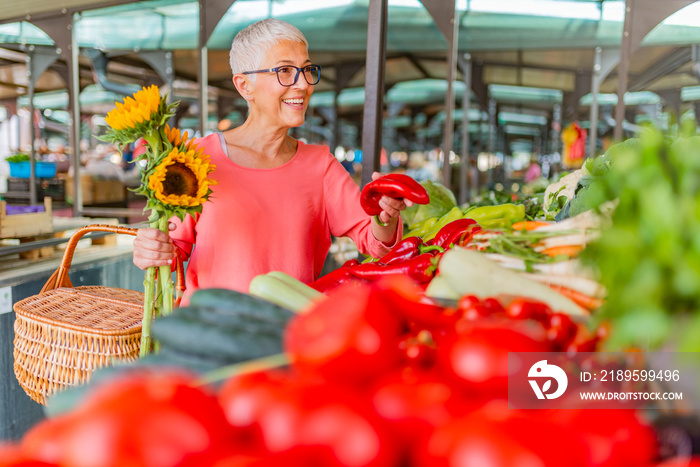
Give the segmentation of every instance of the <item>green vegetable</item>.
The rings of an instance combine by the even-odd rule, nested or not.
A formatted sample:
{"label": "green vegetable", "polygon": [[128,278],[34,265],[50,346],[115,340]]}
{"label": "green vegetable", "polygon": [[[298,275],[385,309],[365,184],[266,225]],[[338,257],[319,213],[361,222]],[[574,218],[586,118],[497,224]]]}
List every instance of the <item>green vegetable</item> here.
{"label": "green vegetable", "polygon": [[190,307],[195,308],[204,307],[218,310],[224,313],[236,314],[242,312],[246,312],[260,316],[262,318],[266,318],[286,323],[293,314],[287,309],[255,296],[227,289],[219,288],[210,288],[208,289],[201,289],[194,292],[190,299]]}
{"label": "green vegetable", "polygon": [[494,206],[484,206],[470,209],[464,214],[464,218],[468,218],[473,219],[483,227],[490,228],[482,223],[489,221],[501,220],[505,222],[492,223],[493,226],[505,227],[515,222],[522,221],[525,217],[525,207],[522,205],[517,205],[510,203]]}
{"label": "green vegetable", "polygon": [[424,221],[429,218],[434,217],[440,218],[457,205],[456,199],[454,193],[442,184],[427,180],[420,183],[426,190],[430,198],[429,204],[423,205],[415,205],[407,208],[401,214],[403,221],[406,225],[413,225]]}
{"label": "green vegetable", "polygon": [[6,158],[6,161],[14,163],[25,162],[30,160],[30,156],[28,154],[22,153],[18,153],[13,155]]}
{"label": "green vegetable", "polygon": [[282,352],[281,329],[275,330],[269,328],[269,332],[252,334],[236,328],[212,325],[175,314],[156,319],[153,324],[153,336],[160,344],[163,350],[171,348],[183,353],[191,354],[203,357],[211,357],[230,364]]}
{"label": "green vegetable", "polygon": [[618,204],[612,215],[612,226],[602,231],[602,235],[582,252],[581,258],[598,272],[601,282],[609,292],[606,301],[597,317],[612,321],[609,349],[617,349],[634,346],[647,350],[660,347],[674,331],[683,351],[700,351],[700,341],[694,333],[698,327],[693,324],[700,316],[700,137],[682,138],[672,143],[658,130],[647,128],[636,142],[630,142],[616,151],[609,171],[601,179],[597,190],[601,198],[616,199]]}
{"label": "green vegetable", "polygon": [[422,235],[423,240],[427,242],[436,236],[440,229],[451,222],[462,218],[462,212],[459,207],[455,206],[449,212],[444,215],[432,226],[430,230]]}
{"label": "green vegetable", "polygon": [[555,311],[580,316],[585,314],[584,310],[572,301],[545,285],[526,278],[519,273],[505,268],[488,259],[482,253],[458,247],[445,251],[440,261],[438,277],[444,278],[449,287],[457,292],[460,296],[472,294],[482,297],[496,296],[501,295],[521,296],[545,302]]}
{"label": "green vegetable", "polygon": [[[269,274],[255,276],[251,282],[249,288],[249,293],[285,308],[298,312],[306,307],[316,298],[323,295],[312,289],[312,293],[307,290],[302,290],[302,287],[311,289],[304,284],[291,278],[287,279],[283,279]],[[294,283],[288,279],[293,279]]]}
{"label": "green vegetable", "polygon": [[323,296],[323,294],[297,279],[283,272],[279,271],[273,271],[266,274],[280,280],[301,294],[307,297],[312,300],[317,298]]}
{"label": "green vegetable", "polygon": [[415,236],[421,237],[425,234],[433,229],[439,219],[438,217],[432,217],[420,223],[412,224],[412,228],[408,232],[404,234],[403,238]]}

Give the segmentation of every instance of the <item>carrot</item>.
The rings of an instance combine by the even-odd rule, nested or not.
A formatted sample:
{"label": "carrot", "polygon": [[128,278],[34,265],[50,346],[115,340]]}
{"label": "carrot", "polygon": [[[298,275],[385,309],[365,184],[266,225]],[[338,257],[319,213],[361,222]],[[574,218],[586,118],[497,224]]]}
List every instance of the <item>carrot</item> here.
{"label": "carrot", "polygon": [[537,221],[520,221],[511,225],[514,230],[525,230],[527,231],[534,230],[541,227],[548,226],[552,223],[549,222]]}
{"label": "carrot", "polygon": [[544,249],[540,252],[552,257],[560,255],[565,255],[571,257],[577,256],[583,249],[583,245],[563,245],[559,246],[556,246]]}
{"label": "carrot", "polygon": [[586,295],[578,291],[565,287],[553,285],[550,285],[551,288],[571,300],[575,303],[588,311],[592,311],[602,306],[603,300]]}

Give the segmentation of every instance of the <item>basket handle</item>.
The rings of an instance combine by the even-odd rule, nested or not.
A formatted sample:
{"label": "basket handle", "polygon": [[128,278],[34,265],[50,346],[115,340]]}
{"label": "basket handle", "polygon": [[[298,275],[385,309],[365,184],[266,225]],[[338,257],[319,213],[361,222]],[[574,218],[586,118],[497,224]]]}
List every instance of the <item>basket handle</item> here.
{"label": "basket handle", "polygon": [[[117,226],[100,224],[94,224],[79,228],[71,237],[68,243],[59,267],[48,280],[41,290],[40,293],[62,287],[67,287],[72,288],[73,286],[68,276],[68,272],[72,262],[74,251],[79,240],[86,234],[92,232],[110,232],[135,236],[137,235],[138,229],[121,226]],[[176,269],[177,273],[177,283],[176,287],[177,299],[178,304],[185,289],[185,278],[183,269],[182,259],[177,255]]]}

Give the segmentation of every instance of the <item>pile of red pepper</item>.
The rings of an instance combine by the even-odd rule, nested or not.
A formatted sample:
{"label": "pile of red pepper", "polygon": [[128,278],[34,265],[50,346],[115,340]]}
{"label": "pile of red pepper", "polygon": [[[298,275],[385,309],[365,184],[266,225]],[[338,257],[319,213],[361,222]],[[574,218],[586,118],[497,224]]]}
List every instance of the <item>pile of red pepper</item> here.
{"label": "pile of red pepper", "polygon": [[392,276],[368,285],[341,287],[306,313],[295,318],[286,329],[285,346],[291,362],[290,368],[261,371],[231,378],[213,395],[190,378],[169,372],[140,374],[97,388],[78,411],[43,422],[30,432],[19,445],[0,449],[0,466],[143,467],[207,466],[214,467],[337,467],[512,466],[635,467],[656,465],[657,447],[654,432],[634,410],[553,410],[524,411],[507,408],[508,352],[568,350],[572,352],[594,350],[601,335],[593,334],[542,304],[525,300],[502,303],[492,298],[463,297],[455,308],[443,307],[421,298],[420,289],[406,277]]}
{"label": "pile of red pepper", "polygon": [[361,263],[355,259],[348,261],[339,268],[323,276],[309,285],[320,292],[327,292],[342,284],[350,282],[359,283],[373,282],[383,277],[396,274],[405,274],[419,284],[427,284],[435,275],[440,256],[446,250],[455,245],[463,245],[469,242],[474,234],[481,231],[481,227],[473,219],[459,219],[448,224],[441,229],[434,238],[426,243],[419,237],[415,236],[403,238],[389,253],[373,262]]}

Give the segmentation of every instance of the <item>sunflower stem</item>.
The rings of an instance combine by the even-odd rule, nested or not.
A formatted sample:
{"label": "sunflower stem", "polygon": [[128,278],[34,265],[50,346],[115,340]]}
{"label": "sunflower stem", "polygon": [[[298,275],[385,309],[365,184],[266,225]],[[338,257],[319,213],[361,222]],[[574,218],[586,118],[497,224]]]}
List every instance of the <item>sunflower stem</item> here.
{"label": "sunflower stem", "polygon": [[151,326],[153,319],[155,284],[155,279],[156,267],[149,267],[146,272],[144,283],[144,313],[142,323],[141,341],[140,352],[140,356],[143,357],[150,353],[151,341]]}
{"label": "sunflower stem", "polygon": [[[170,265],[165,266],[160,266],[159,273],[159,280],[161,288],[161,314],[166,316],[172,313],[174,291],[174,287],[171,274],[173,273]],[[158,221],[160,230],[166,233],[169,231],[168,226],[169,222],[167,216],[162,215]]]}
{"label": "sunflower stem", "polygon": [[[154,315],[155,301],[156,267],[149,267],[146,272],[144,282],[144,312],[142,322],[141,342],[140,351],[140,356],[143,357],[149,354],[151,350],[151,327]],[[158,220],[150,222],[150,227],[154,228],[158,228]]]}

